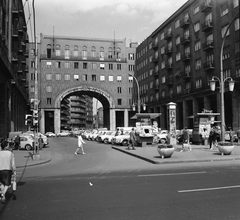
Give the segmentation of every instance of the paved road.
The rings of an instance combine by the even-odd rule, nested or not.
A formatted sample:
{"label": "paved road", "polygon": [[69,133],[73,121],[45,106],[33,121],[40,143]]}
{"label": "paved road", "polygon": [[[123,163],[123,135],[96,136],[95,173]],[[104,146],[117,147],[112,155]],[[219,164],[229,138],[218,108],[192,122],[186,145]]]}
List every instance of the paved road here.
{"label": "paved road", "polygon": [[110,145],[106,145],[90,142],[85,147],[86,155],[75,156],[76,139],[68,138],[51,139],[50,149],[46,149],[52,154],[52,162],[34,167],[29,167],[18,170],[19,180],[17,195],[17,200],[10,199],[5,205],[0,205],[0,220],[11,219],[52,219],[115,220],[127,220],[186,219],[216,220],[240,219],[240,212],[239,208],[240,200],[239,196],[240,192],[239,161],[223,163],[219,162],[213,163],[167,164],[155,165],[112,149]]}

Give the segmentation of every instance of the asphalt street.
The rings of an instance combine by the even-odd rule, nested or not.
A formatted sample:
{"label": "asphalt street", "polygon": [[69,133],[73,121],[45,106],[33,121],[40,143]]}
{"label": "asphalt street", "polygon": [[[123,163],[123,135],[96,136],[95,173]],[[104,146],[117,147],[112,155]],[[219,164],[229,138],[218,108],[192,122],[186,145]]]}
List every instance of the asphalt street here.
{"label": "asphalt street", "polygon": [[116,220],[127,220],[186,219],[217,220],[240,219],[240,212],[239,208],[240,200],[239,196],[240,192],[239,161],[233,161],[209,163],[210,162],[179,164],[161,164],[155,165],[115,150],[108,145],[87,141],[85,148],[86,155],[73,155],[76,148],[76,139],[70,138],[56,138],[50,140],[50,148],[45,150],[53,156],[51,162],[37,166],[18,169],[18,188],[16,194],[17,199],[13,200],[10,193],[7,203],[0,205],[0,220],[11,219],[51,219]]}

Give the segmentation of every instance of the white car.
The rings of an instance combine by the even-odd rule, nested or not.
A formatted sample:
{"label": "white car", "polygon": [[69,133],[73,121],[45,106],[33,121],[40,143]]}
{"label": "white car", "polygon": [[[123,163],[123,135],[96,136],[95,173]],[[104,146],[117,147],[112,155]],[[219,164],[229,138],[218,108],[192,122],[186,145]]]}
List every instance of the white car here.
{"label": "white car", "polygon": [[45,135],[45,136],[50,137],[57,137],[55,136],[57,135],[52,132],[47,132]]}
{"label": "white car", "polygon": [[[38,132],[36,136],[37,136],[38,139],[40,136],[41,136],[43,140],[44,146],[42,147],[45,147],[49,144],[48,139],[48,137],[39,132]],[[34,140],[34,133],[32,131],[29,131],[24,133],[20,134],[22,135],[31,135],[33,138]]]}
{"label": "white car", "polygon": [[130,135],[130,131],[124,131],[124,134],[113,137],[111,142],[113,143],[111,144],[124,145],[122,146],[127,146],[129,145]]}
{"label": "white car", "polygon": [[160,143],[164,144],[165,143],[167,142],[168,130],[161,130],[157,135],[159,142]]}
{"label": "white car", "polygon": [[29,151],[33,149],[33,144],[34,140],[32,136],[30,135],[21,135],[23,134],[19,135],[20,137],[20,149],[24,149]]}
{"label": "white car", "polygon": [[105,134],[100,136],[101,137],[101,141],[106,144],[109,143],[111,143],[111,139],[115,136],[116,132],[117,131],[107,131]]}
{"label": "white car", "polygon": [[58,136],[56,137],[67,137],[71,134],[70,133],[69,131],[62,131],[56,135]]}

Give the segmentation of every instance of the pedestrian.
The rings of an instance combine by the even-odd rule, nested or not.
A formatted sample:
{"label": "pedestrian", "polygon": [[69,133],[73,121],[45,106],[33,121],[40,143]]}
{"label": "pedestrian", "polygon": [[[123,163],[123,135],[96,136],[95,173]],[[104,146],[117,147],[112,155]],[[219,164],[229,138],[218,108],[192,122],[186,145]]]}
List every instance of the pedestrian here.
{"label": "pedestrian", "polygon": [[44,145],[43,139],[41,135],[40,135],[38,139],[39,146],[39,150],[43,150],[42,149]]}
{"label": "pedestrian", "polygon": [[192,150],[189,139],[190,138],[188,129],[187,128],[186,126],[183,131],[182,137],[183,141],[182,146],[182,150],[179,152],[183,152],[184,148],[187,147],[189,148],[189,151],[193,151]]}
{"label": "pedestrian", "polygon": [[21,149],[20,148],[20,137],[21,136],[17,135],[14,140],[14,148],[17,150]]}
{"label": "pedestrian", "polygon": [[238,130],[237,131],[237,135],[239,145],[240,143],[240,126]]}
{"label": "pedestrian", "polygon": [[[130,143],[133,150],[135,150],[135,146],[134,148],[135,145],[136,139],[135,131],[133,127],[130,133]],[[128,150],[130,150],[130,147],[128,147]]]}
{"label": "pedestrian", "polygon": [[85,154],[83,147],[83,144],[86,144],[83,140],[81,135],[79,133],[78,140],[78,147],[75,152],[75,155],[78,155],[78,151],[81,150],[81,154]]}
{"label": "pedestrian", "polygon": [[233,135],[234,135],[231,127],[229,127],[229,136],[231,144],[233,141]]}
{"label": "pedestrian", "polygon": [[14,154],[10,151],[6,149],[8,145],[7,142],[2,142],[1,146],[2,150],[0,152],[0,198],[3,204],[6,200],[6,198],[5,196],[8,189],[11,185],[11,183],[12,175],[16,176],[16,170]]}
{"label": "pedestrian", "polygon": [[215,145],[216,139],[216,134],[214,128],[215,127],[211,127],[211,129],[209,133],[209,147],[211,151],[213,148],[214,143]]}

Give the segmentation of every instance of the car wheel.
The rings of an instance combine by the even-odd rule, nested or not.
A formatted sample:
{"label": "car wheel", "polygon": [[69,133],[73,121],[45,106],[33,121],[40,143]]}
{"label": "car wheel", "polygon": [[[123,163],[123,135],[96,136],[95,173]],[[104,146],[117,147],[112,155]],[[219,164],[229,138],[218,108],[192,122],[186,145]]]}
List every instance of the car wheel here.
{"label": "car wheel", "polygon": [[108,143],[108,139],[106,137],[103,142],[106,144]]}
{"label": "car wheel", "polygon": [[30,144],[26,144],[28,145],[25,145],[25,149],[28,151],[30,151],[32,147]]}
{"label": "car wheel", "polygon": [[162,138],[161,138],[159,142],[159,143],[164,144],[166,143],[166,139]]}
{"label": "car wheel", "polygon": [[129,145],[129,141],[127,140],[123,140],[122,145],[124,146],[128,146]]}

